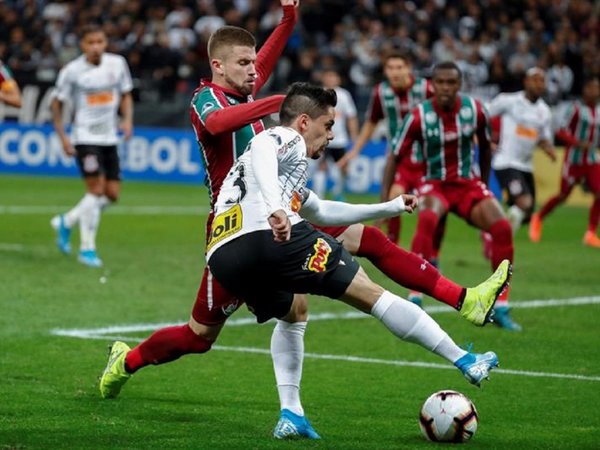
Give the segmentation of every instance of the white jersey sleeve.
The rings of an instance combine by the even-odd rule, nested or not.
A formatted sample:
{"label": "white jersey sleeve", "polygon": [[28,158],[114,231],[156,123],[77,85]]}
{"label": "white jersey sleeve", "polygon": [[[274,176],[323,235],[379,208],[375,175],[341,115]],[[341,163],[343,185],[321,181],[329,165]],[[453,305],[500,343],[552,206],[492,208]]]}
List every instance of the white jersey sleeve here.
{"label": "white jersey sleeve", "polygon": [[506,94],[502,93],[498,95],[488,104],[487,109],[490,117],[494,117],[499,116],[507,112],[514,97],[510,94]]}
{"label": "white jersey sleeve", "polygon": [[52,96],[62,102],[70,101],[73,93],[73,83],[74,81],[72,75],[71,65],[67,65],[61,69],[58,75],[55,87]]}

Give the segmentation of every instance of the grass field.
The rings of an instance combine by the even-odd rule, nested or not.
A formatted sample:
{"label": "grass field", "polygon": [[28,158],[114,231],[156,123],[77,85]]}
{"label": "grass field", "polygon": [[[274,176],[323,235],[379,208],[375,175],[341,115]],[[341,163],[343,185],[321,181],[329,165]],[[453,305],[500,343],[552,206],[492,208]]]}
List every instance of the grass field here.
{"label": "grass field", "polygon": [[[508,333],[491,325],[482,329],[471,326],[455,313],[431,312],[460,345],[473,341],[475,351],[495,350],[502,366],[480,390],[468,384],[456,370],[417,346],[396,341],[377,321],[365,315],[324,319],[323,313],[339,315],[352,310],[333,301],[310,298],[312,319],[307,332],[302,398],[307,414],[323,439],[318,442],[279,442],[270,437],[279,409],[268,349],[272,325],[249,325],[243,320],[252,317],[245,309],[236,313],[222,334],[217,348],[205,355],[187,357],[165,366],[144,368],[131,379],[117,400],[101,400],[95,382],[105,363],[107,347],[117,335],[134,345],[162,323],[184,322],[188,318],[203,268],[203,228],[207,208],[205,188],[126,182],[120,204],[103,215],[97,248],[107,267],[94,271],[57,252],[48,222],[53,214],[75,203],[83,193],[80,180],[0,176],[0,449],[293,449],[357,449],[438,448],[421,437],[417,417],[422,402],[433,392],[444,388],[462,391],[475,402],[480,415],[479,431],[467,447],[482,449],[600,449],[600,282],[600,250],[582,247],[581,240],[587,221],[587,209],[561,208],[546,222],[543,241],[535,245],[528,241],[525,228],[518,233],[512,295],[515,318],[525,327],[522,333]],[[449,223],[441,259],[443,273],[463,284],[475,284],[489,275],[489,266],[482,256],[477,232],[453,218]],[[404,296],[405,290],[394,285],[366,263],[369,274],[388,288]],[[410,242],[416,219],[407,218],[403,234],[404,242]],[[427,298],[426,307],[439,305]]]}

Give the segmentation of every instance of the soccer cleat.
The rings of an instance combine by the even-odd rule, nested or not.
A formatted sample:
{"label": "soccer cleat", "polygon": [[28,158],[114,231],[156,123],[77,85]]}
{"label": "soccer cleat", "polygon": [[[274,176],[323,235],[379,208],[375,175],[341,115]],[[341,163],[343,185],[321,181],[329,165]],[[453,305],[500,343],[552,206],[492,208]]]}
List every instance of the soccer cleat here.
{"label": "soccer cleat", "polygon": [[313,428],[308,420],[305,416],[300,416],[287,409],[282,409],[281,412],[280,418],[273,432],[273,436],[278,439],[300,439],[304,438],[311,439],[320,439],[320,437]]}
{"label": "soccer cleat", "polygon": [[598,248],[600,248],[600,238],[593,232],[588,230],[585,234],[583,240],[583,244],[587,246]]}
{"label": "soccer cleat", "polygon": [[464,300],[460,310],[461,315],[474,324],[478,326],[483,326],[490,321],[493,311],[493,307],[499,296],[508,284],[512,273],[512,266],[508,260],[503,260],[492,275],[486,281],[473,288],[467,288]]}
{"label": "soccer cleat", "polygon": [[493,323],[501,328],[511,331],[521,331],[522,329],[521,325],[520,325],[513,320],[509,312],[510,310],[508,306],[499,306],[494,308]]}
{"label": "soccer cleat", "polygon": [[464,376],[470,383],[479,387],[484,378],[489,380],[489,372],[499,366],[497,355],[493,352],[490,351],[483,354],[468,353],[455,362],[455,366],[460,369]]}
{"label": "soccer cleat", "polygon": [[529,237],[532,242],[538,242],[541,240],[542,232],[542,221],[538,213],[534,213],[531,217],[529,227]]}
{"label": "soccer cleat", "polygon": [[125,370],[125,359],[127,354],[130,350],[129,346],[123,342],[119,341],[115,341],[110,348],[108,362],[100,378],[99,385],[100,391],[102,398],[116,398],[122,387],[131,376],[132,375]]}
{"label": "soccer cleat", "polygon": [[71,228],[69,228],[65,225],[64,216],[62,215],[58,215],[53,217],[50,223],[52,227],[55,231],[57,235],[56,242],[58,248],[62,253],[67,254],[71,254],[71,247],[70,242]]}
{"label": "soccer cleat", "polygon": [[97,255],[95,250],[80,250],[78,257],[78,261],[83,264],[95,268],[99,268],[103,266],[103,262]]}
{"label": "soccer cleat", "polygon": [[410,291],[408,295],[407,300],[416,305],[422,308],[423,298],[423,294],[417,291]]}

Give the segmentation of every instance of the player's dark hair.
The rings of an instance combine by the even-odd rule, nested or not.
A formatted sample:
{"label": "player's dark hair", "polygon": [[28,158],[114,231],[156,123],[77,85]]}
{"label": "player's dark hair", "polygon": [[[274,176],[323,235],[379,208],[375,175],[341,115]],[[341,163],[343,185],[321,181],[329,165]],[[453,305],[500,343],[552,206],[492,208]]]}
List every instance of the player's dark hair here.
{"label": "player's dark hair", "polygon": [[457,72],[459,79],[462,79],[462,72],[458,66],[457,64],[452,61],[445,61],[439,63],[435,65],[432,71],[432,79],[436,79],[436,74],[441,70],[454,70]]}
{"label": "player's dark hair", "polygon": [[326,113],[329,107],[335,107],[337,103],[337,97],[336,92],[332,89],[327,89],[313,84],[302,82],[295,82],[290,87],[280,109],[280,121],[282,125],[288,125],[292,123],[295,118],[302,114],[307,114],[311,119],[315,119],[320,116]]}
{"label": "player's dark hair", "polygon": [[223,50],[235,45],[256,48],[256,41],[253,35],[245,29],[234,26],[224,26],[212,33],[209,39],[207,47],[209,58],[218,58]]}
{"label": "player's dark hair", "polygon": [[384,54],[382,59],[384,65],[391,59],[401,59],[407,64],[411,65],[412,63],[412,59],[409,53],[403,52],[398,50],[394,50],[388,52]]}
{"label": "player's dark hair", "polygon": [[88,34],[96,33],[100,32],[105,34],[104,30],[101,25],[100,25],[96,23],[91,23],[83,26],[80,31],[80,37],[81,39],[85,38]]}
{"label": "player's dark hair", "polygon": [[600,81],[600,76],[595,74],[592,74],[584,76],[582,85],[585,86],[590,83],[598,81]]}

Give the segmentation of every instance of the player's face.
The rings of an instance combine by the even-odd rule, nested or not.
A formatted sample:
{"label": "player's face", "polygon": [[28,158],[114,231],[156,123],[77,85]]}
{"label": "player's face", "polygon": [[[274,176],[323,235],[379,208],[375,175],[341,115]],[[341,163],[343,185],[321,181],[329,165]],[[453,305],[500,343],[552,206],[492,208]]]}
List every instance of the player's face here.
{"label": "player's face", "polygon": [[335,117],[335,107],[329,107],[326,113],[314,119],[307,116],[303,118],[304,133],[301,133],[305,141],[307,148],[307,156],[312,159],[319,159],[330,141],[333,139],[334,135],[332,129]]}
{"label": "player's face", "polygon": [[101,31],[87,33],[82,39],[80,43],[81,48],[86,57],[89,62],[96,65],[100,64],[102,56],[106,49],[108,42],[105,34]]}
{"label": "player's face", "polygon": [[455,105],[457,94],[461,86],[461,78],[459,73],[454,69],[439,69],[435,71],[432,81],[433,86],[437,103],[443,108],[449,108]]}
{"label": "player's face", "polygon": [[544,94],[545,90],[545,76],[540,73],[529,76],[525,78],[524,84],[525,90],[529,97],[536,100]]}
{"label": "player's face", "polygon": [[593,79],[595,80],[590,81],[584,85],[582,94],[584,99],[585,99],[586,103],[596,104],[600,99],[600,81],[597,79]]}
{"label": "player's face", "polygon": [[402,58],[389,58],[386,62],[384,68],[384,75],[393,88],[406,88],[410,82],[411,76],[411,66]]}
{"label": "player's face", "polygon": [[252,47],[233,45],[225,55],[223,59],[214,59],[212,62],[213,67],[229,87],[243,95],[248,95],[252,93],[254,89],[257,76],[255,64],[256,62],[256,50]]}

